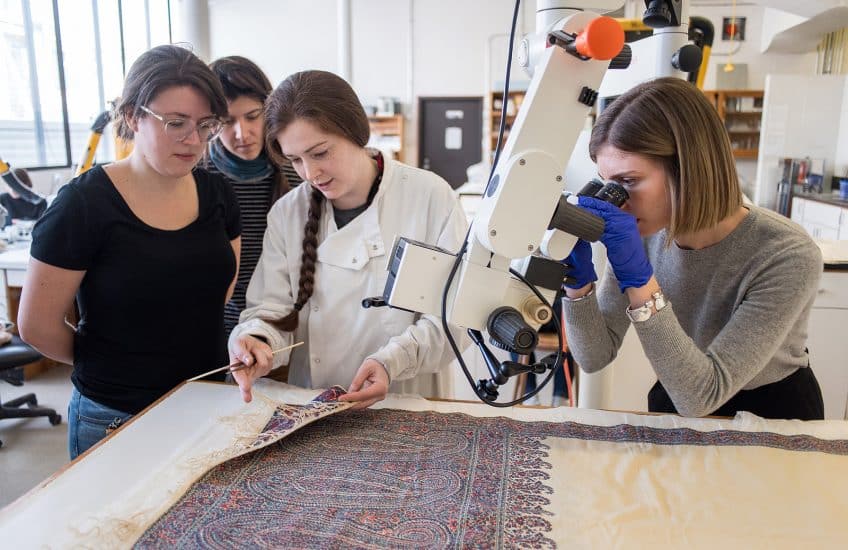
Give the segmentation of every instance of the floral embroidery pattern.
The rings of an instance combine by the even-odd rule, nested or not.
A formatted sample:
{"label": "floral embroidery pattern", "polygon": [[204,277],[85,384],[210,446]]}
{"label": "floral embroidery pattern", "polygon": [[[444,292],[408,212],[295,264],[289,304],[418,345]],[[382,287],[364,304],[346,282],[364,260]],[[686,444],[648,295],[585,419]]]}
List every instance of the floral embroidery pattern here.
{"label": "floral embroidery pattern", "polygon": [[138,540],[137,547],[200,548],[258,547],[349,548],[420,547],[551,548],[557,545],[549,536],[551,529],[548,447],[543,442],[547,437],[619,442],[640,442],[668,445],[761,446],[792,450],[848,455],[848,441],[725,430],[702,432],[685,428],[665,429],[624,425],[605,427],[573,423],[523,422],[501,418],[478,418],[465,415],[387,410],[367,410],[356,413],[330,416],[262,449],[241,456],[211,470]]}
{"label": "floral embroidery pattern", "polygon": [[262,431],[257,435],[255,440],[249,443],[244,447],[248,449],[259,448],[284,437],[289,433],[325,416],[329,415],[351,406],[350,403],[337,401],[338,397],[346,393],[345,389],[338,386],[334,387],[324,391],[307,404],[302,406],[282,404],[278,406]]}

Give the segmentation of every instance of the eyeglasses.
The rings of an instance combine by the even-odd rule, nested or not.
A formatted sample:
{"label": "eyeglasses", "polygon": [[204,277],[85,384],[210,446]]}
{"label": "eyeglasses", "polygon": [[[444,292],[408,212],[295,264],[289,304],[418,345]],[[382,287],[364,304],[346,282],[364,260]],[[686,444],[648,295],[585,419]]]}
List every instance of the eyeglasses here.
{"label": "eyeglasses", "polygon": [[176,142],[181,142],[185,140],[196,131],[201,141],[208,142],[215,138],[221,131],[223,126],[221,121],[216,118],[208,118],[196,123],[190,119],[180,118],[166,118],[162,115],[156,113],[142,105],[140,109],[162,122],[164,126],[165,134]]}

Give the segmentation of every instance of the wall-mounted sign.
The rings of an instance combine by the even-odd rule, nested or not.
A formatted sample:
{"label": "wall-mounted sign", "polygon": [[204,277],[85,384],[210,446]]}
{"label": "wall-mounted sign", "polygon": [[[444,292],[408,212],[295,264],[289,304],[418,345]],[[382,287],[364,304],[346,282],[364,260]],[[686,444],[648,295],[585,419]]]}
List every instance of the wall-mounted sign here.
{"label": "wall-mounted sign", "polygon": [[745,29],[746,17],[736,17],[730,18],[726,17],[723,18],[722,31],[722,40],[729,41],[729,40],[740,41],[744,41],[745,37]]}

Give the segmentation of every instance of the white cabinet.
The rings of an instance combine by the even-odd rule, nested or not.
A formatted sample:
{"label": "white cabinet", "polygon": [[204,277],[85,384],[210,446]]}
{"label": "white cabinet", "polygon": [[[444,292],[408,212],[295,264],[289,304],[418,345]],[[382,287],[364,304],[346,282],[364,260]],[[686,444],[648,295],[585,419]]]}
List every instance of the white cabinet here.
{"label": "white cabinet", "polygon": [[839,240],[848,240],[848,209],[843,209],[843,213],[842,213],[839,231]]}
{"label": "white cabinet", "polygon": [[846,354],[846,327],[848,327],[848,271],[826,271],[822,277],[817,297],[810,314],[807,342],[810,356],[810,364],[821,386],[825,405],[825,418],[830,419],[839,419],[848,418],[846,407],[848,403],[848,354]]}
{"label": "white cabinet", "polygon": [[804,198],[794,197],[792,200],[791,219],[801,225],[812,237],[817,239],[848,240],[848,209]]}

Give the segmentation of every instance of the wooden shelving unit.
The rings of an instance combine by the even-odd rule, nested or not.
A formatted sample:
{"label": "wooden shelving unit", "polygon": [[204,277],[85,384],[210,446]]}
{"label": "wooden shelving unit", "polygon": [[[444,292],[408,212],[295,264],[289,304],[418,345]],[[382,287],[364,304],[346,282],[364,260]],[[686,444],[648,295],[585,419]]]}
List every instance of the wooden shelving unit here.
{"label": "wooden shelving unit", "polygon": [[754,159],[758,158],[763,90],[705,90],[704,93],[716,109],[727,131],[735,157],[739,159]]}
{"label": "wooden shelving unit", "polygon": [[[491,92],[489,100],[489,110],[488,123],[487,127],[489,136],[489,151],[493,152],[496,147],[501,115],[501,113],[504,107],[503,92]],[[507,115],[503,141],[505,143],[512,125],[515,120],[517,114],[525,95],[526,91],[522,90],[510,91],[506,103]]]}
{"label": "wooden shelving unit", "polygon": [[395,115],[374,115],[368,117],[371,131],[371,145],[381,150],[391,150],[394,158],[397,160],[402,160],[404,151],[404,117],[400,114]]}

